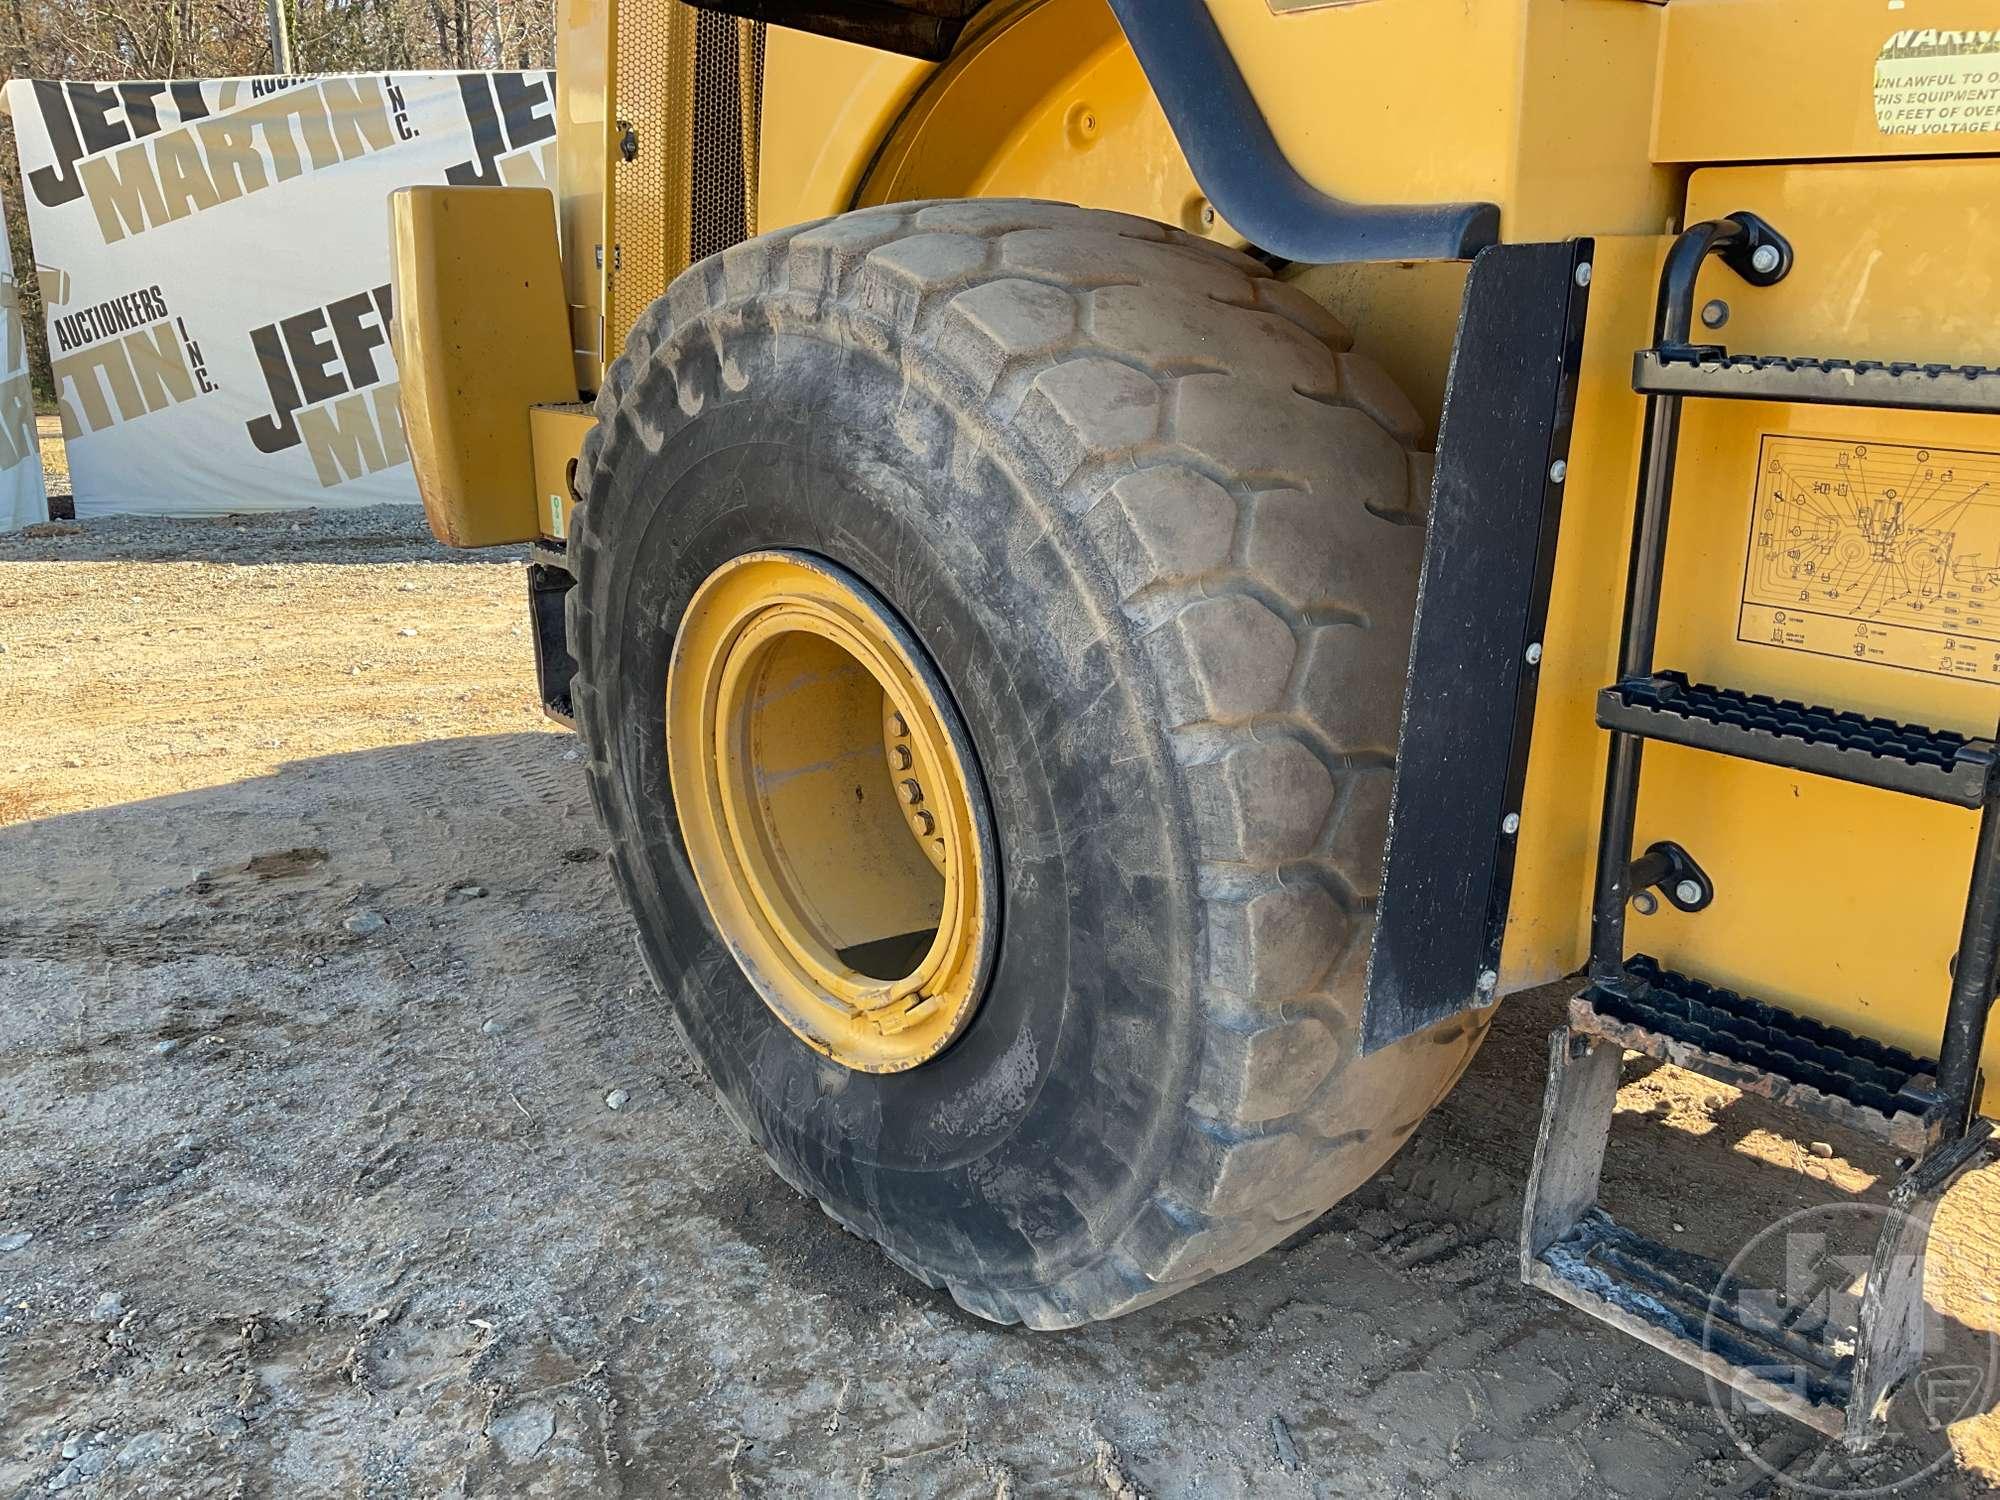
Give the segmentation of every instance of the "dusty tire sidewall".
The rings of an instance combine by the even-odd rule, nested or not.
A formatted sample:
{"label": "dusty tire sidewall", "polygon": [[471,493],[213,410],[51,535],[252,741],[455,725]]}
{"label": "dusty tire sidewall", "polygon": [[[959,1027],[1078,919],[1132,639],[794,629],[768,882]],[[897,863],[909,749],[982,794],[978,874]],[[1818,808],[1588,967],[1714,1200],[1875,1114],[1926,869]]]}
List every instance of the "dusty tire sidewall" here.
{"label": "dusty tire sidewall", "polygon": [[[1194,967],[1200,927],[1181,790],[1129,627],[1070,532],[993,444],[963,430],[947,408],[874,357],[802,337],[746,335],[650,370],[623,401],[591,484],[599,563],[591,604],[600,621],[585,732],[610,753],[602,797],[620,844],[619,874],[684,1031],[731,1108],[793,1183],[931,1274],[988,1285],[1040,1285],[1092,1258],[1140,1209],[1178,1130],[1199,1047]],[[762,548],[803,549],[851,570],[901,616],[946,681],[975,747],[999,845],[1003,919],[992,979],[969,1030],[941,1057],[900,1075],[855,1073],[816,1054],[773,1016],[717,935],[689,866],[669,795],[662,701],[674,626],[701,580],[728,559]]]}

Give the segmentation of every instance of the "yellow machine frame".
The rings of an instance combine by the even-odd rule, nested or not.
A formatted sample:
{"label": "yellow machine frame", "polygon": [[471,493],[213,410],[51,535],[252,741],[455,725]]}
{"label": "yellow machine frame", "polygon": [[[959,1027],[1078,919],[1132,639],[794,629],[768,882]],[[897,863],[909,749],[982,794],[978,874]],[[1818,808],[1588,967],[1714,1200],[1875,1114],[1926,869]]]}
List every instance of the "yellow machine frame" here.
{"label": "yellow machine frame", "polygon": [[[1630,355],[1649,340],[1655,282],[1670,236],[1683,222],[1747,207],[1783,223],[1802,251],[1800,275],[1770,292],[1745,293],[1712,267],[1713,295],[1732,304],[1731,343],[1832,355],[1974,360],[1994,344],[1992,271],[1980,257],[2000,218],[2000,119],[1901,120],[1892,34],[1977,27],[1979,0],[1910,0],[1891,17],[1873,0],[1427,0],[1280,10],[1260,0],[1210,0],[1214,18],[1280,145],[1312,185],[1363,202],[1493,201],[1508,242],[1596,236],[1595,275],[1500,993],[1571,973],[1585,956],[1593,859],[1605,737],[1592,720],[1591,697],[1611,677],[1639,451],[1641,404],[1630,388]],[[435,190],[398,208],[403,371],[421,477],[441,535],[465,544],[564,537],[572,498],[566,468],[589,422],[574,398],[595,388],[634,316],[687,261],[687,153],[670,148],[689,118],[697,17],[675,0],[566,0],[559,60],[563,314],[552,305],[547,231],[482,220],[483,295],[520,327],[566,327],[573,372],[537,351],[530,372],[465,379],[479,345],[440,335],[469,316],[446,277],[425,278],[478,189]],[[737,26],[744,227],[774,228],[871,202],[1027,193],[1131,211],[1241,244],[1196,182],[1159,104],[1103,0],[995,0],[940,65],[775,27]],[[1730,900],[1709,912],[1648,917],[1650,949],[1839,1025],[1918,1049],[1934,1044],[1970,850],[1971,814],[1929,803],[1886,818],[1875,793],[1757,765],[1722,764],[1667,747],[1652,759],[1640,812],[1641,841],[1665,828],[1732,873]],[[1673,549],[1663,648],[1698,676],[1978,733],[1992,731],[1999,676],[1747,641],[1742,586],[1758,447],[1773,434],[1976,453],[2000,448],[1991,419],[1718,403],[1687,422]],[[1341,314],[1437,421],[1465,267],[1390,263],[1292,268],[1297,284]],[[494,444],[461,408],[510,410],[514,436]]]}

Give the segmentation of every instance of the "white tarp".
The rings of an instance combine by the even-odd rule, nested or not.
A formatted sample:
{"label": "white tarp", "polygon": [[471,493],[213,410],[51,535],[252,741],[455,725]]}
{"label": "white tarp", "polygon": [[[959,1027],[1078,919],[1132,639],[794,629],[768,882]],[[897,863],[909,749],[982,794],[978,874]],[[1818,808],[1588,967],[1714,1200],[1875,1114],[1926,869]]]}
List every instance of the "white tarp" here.
{"label": "white tarp", "polygon": [[79,518],[112,513],[195,514],[418,501],[401,423],[392,350],[387,195],[398,186],[440,182],[554,186],[554,74],[532,73],[427,73],[103,84],[17,80],[7,86],[50,331],[50,349]]}
{"label": "white tarp", "polygon": [[0,345],[4,345],[4,369],[0,369],[0,531],[13,530],[49,519],[30,375],[28,369],[18,286],[12,275],[12,260],[4,217],[0,215]]}

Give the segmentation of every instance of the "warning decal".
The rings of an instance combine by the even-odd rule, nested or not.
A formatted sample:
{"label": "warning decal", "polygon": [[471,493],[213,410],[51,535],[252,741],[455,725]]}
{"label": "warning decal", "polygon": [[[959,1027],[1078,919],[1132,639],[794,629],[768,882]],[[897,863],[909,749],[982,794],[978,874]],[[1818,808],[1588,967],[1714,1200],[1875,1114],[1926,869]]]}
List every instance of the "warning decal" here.
{"label": "warning decal", "polygon": [[1761,440],[1737,637],[1747,643],[1858,659],[1918,672],[2000,683],[2000,454],[1767,434]]}
{"label": "warning decal", "polygon": [[1874,76],[1874,102],[1877,127],[1885,135],[1912,136],[2000,132],[2000,30],[1930,29],[1901,30],[1889,36],[1877,58]]}

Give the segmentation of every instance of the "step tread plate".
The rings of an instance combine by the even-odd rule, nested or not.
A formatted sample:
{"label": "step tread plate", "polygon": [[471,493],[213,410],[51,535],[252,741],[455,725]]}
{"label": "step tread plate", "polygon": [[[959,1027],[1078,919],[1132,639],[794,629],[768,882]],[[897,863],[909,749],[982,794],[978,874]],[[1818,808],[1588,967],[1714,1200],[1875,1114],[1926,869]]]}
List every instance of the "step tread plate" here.
{"label": "step tread plate", "polygon": [[1944,1123],[1944,1107],[1934,1092],[1936,1062],[1669,969],[1643,953],[1629,958],[1619,984],[1592,984],[1571,1001],[1571,1022],[1576,1028],[1858,1132],[1914,1156],[1922,1156],[1938,1139]]}
{"label": "step tread plate", "polygon": [[1648,394],[1972,413],[2000,413],[2000,369],[1979,365],[1727,353],[1718,346],[1640,350],[1634,357],[1633,390]]}
{"label": "step tread plate", "polygon": [[[1600,1209],[1592,1209],[1527,1267],[1527,1283],[1632,1336],[1710,1377],[1833,1438],[1845,1431],[1854,1364],[1851,1349],[1827,1347],[1824,1328],[1814,1341],[1757,1318],[1751,1300],[1734,1296],[1726,1272],[1703,1258],[1655,1244],[1625,1229]],[[1790,1374],[1784,1382],[1767,1378],[1776,1370]]]}
{"label": "step tread plate", "polygon": [[1683,672],[1666,671],[1624,678],[1599,693],[1597,719],[1601,727],[1969,807],[1981,806],[2000,759],[1992,740],[1693,681]]}

